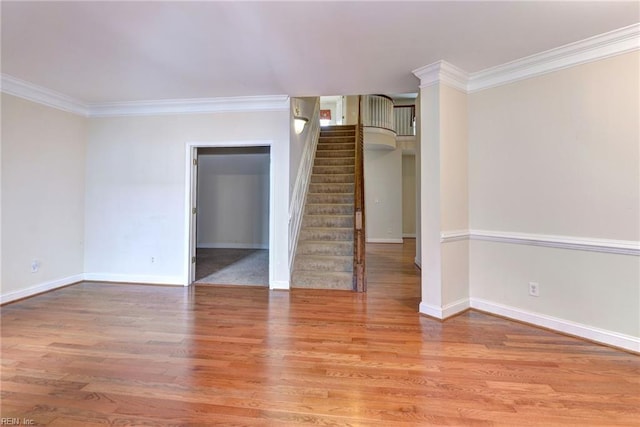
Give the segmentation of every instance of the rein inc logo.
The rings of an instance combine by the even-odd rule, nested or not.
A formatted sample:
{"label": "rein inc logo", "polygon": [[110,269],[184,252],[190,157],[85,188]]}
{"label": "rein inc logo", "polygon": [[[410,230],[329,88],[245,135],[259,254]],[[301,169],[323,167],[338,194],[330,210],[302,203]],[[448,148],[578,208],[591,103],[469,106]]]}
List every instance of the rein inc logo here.
{"label": "rein inc logo", "polygon": [[17,425],[15,426],[22,425],[35,425],[35,421],[33,419],[25,418],[9,418],[3,417],[1,418],[0,419],[0,425]]}

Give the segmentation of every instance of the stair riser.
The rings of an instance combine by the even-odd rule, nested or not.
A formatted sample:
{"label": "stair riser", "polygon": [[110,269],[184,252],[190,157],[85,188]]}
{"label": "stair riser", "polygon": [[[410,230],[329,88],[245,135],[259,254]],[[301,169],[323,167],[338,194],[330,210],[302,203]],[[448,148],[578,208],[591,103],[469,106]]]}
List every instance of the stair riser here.
{"label": "stair riser", "polygon": [[321,158],[316,157],[314,161],[314,167],[317,166],[354,166],[354,158],[333,158],[329,157]]}
{"label": "stair riser", "polygon": [[346,174],[342,175],[336,174],[314,174],[311,178],[311,183],[354,183],[354,174]]}
{"label": "stair riser", "polygon": [[299,271],[312,271],[316,272],[320,271],[337,272],[351,272],[353,269],[353,256],[345,256],[340,259],[335,259],[339,257],[332,257],[308,255],[300,255],[296,260],[294,267],[294,270]]}
{"label": "stair riser", "polygon": [[312,193],[354,193],[354,184],[321,184],[309,183],[309,192]]}
{"label": "stair riser", "polygon": [[338,143],[320,142],[317,147],[318,152],[328,150],[353,150],[354,148],[354,144],[353,142],[349,143]]}
{"label": "stair riser", "polygon": [[353,242],[347,242],[336,241],[332,242],[325,242],[303,241],[297,246],[297,254],[308,255],[326,255],[349,256],[353,256]]}
{"label": "stair riser", "polygon": [[353,204],[308,204],[305,210],[305,214],[314,215],[353,215],[354,209]]}
{"label": "stair riser", "polygon": [[342,275],[325,273],[322,277],[316,277],[305,274],[305,272],[300,272],[294,271],[292,278],[292,287],[295,288],[320,289],[351,290],[353,290],[353,278],[351,274],[345,273]]}
{"label": "stair riser", "polygon": [[307,203],[312,204],[353,204],[354,200],[353,194],[346,193],[346,194],[312,193],[307,195]]}
{"label": "stair riser", "polygon": [[302,226],[305,227],[325,227],[352,228],[354,219],[352,215],[344,216],[335,216],[331,215],[327,216],[323,215],[305,215],[303,219]]}
{"label": "stair riser", "polygon": [[318,150],[316,153],[316,158],[332,158],[336,157],[343,158],[354,158],[355,154],[355,150],[351,149],[352,150]]}
{"label": "stair riser", "polygon": [[313,174],[354,174],[356,168],[352,165],[348,166],[313,166]]}
{"label": "stair riser", "polygon": [[311,240],[320,241],[353,241],[353,228],[352,228],[342,230],[340,229],[302,229],[300,232],[300,241],[307,241]]}

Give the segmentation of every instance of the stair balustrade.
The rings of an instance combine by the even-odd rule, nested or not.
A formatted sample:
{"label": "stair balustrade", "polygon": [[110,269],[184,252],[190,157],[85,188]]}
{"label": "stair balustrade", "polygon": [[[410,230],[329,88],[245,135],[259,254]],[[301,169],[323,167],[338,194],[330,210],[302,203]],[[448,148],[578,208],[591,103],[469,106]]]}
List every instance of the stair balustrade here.
{"label": "stair balustrade", "polygon": [[392,99],[384,95],[363,95],[360,99],[360,104],[361,122],[364,127],[373,127],[386,129],[395,133],[394,112],[394,104]]}

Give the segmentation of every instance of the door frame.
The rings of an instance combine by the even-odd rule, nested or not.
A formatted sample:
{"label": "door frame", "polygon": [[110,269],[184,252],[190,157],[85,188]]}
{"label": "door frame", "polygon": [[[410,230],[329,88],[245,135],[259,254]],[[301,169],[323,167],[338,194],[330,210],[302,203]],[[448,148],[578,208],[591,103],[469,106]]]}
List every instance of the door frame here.
{"label": "door frame", "polygon": [[269,288],[273,288],[274,278],[274,263],[275,249],[274,241],[275,231],[274,198],[275,192],[273,162],[273,144],[271,140],[250,140],[244,141],[200,142],[186,142],[185,169],[185,203],[184,207],[185,219],[185,240],[184,251],[185,255],[184,274],[184,286],[191,286],[195,281],[195,264],[192,259],[196,254],[197,237],[194,232],[196,226],[192,209],[197,201],[194,193],[197,185],[197,167],[193,161],[197,156],[197,149],[210,147],[225,148],[250,147],[269,147],[269,157],[270,161],[269,170],[269,238],[268,246],[269,250]]}

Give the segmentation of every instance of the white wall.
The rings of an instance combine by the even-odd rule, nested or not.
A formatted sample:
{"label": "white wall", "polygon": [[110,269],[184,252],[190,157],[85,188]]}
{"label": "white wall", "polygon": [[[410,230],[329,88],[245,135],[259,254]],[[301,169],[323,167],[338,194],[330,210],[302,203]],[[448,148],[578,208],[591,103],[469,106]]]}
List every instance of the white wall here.
{"label": "white wall", "polygon": [[90,121],[87,152],[86,187],[86,238],[85,267],[89,278],[100,280],[116,280],[179,284],[186,284],[188,249],[185,244],[187,237],[185,218],[186,213],[187,143],[219,143],[230,144],[248,141],[272,141],[271,151],[275,193],[273,211],[275,226],[272,253],[274,260],[271,270],[275,282],[283,286],[289,281],[288,260],[289,117],[289,110],[251,113],[226,113],[131,117],[95,118]]}
{"label": "white wall", "polygon": [[402,155],[402,213],[403,215],[402,226],[403,237],[415,237],[416,231],[416,186],[415,155]]}
{"label": "white wall", "polygon": [[[2,94],[2,267],[1,295],[4,302],[82,279],[83,264],[85,144],[86,136],[86,118],[31,102],[6,94]],[[34,259],[40,262],[39,270],[31,274],[31,264]]]}
{"label": "white wall", "polygon": [[402,153],[402,149],[388,150],[364,149],[364,173],[367,242],[394,243],[402,243]]}
{"label": "white wall", "polygon": [[269,173],[270,157],[269,153],[256,153],[254,148],[245,148],[243,154],[230,154],[218,151],[218,155],[210,151],[198,157],[197,238],[197,246],[204,248],[245,248],[268,249],[269,239]]}
{"label": "white wall", "polygon": [[[640,241],[640,188],[639,71],[640,53],[634,52],[562,70],[469,95],[469,139],[470,229],[578,238]],[[470,250],[471,297],[495,307],[504,306],[518,314],[532,313],[557,319],[566,324],[575,323],[585,328],[640,338],[640,260],[638,256],[601,253],[472,240]],[[528,296],[528,284],[531,280],[540,284],[540,297]]]}

